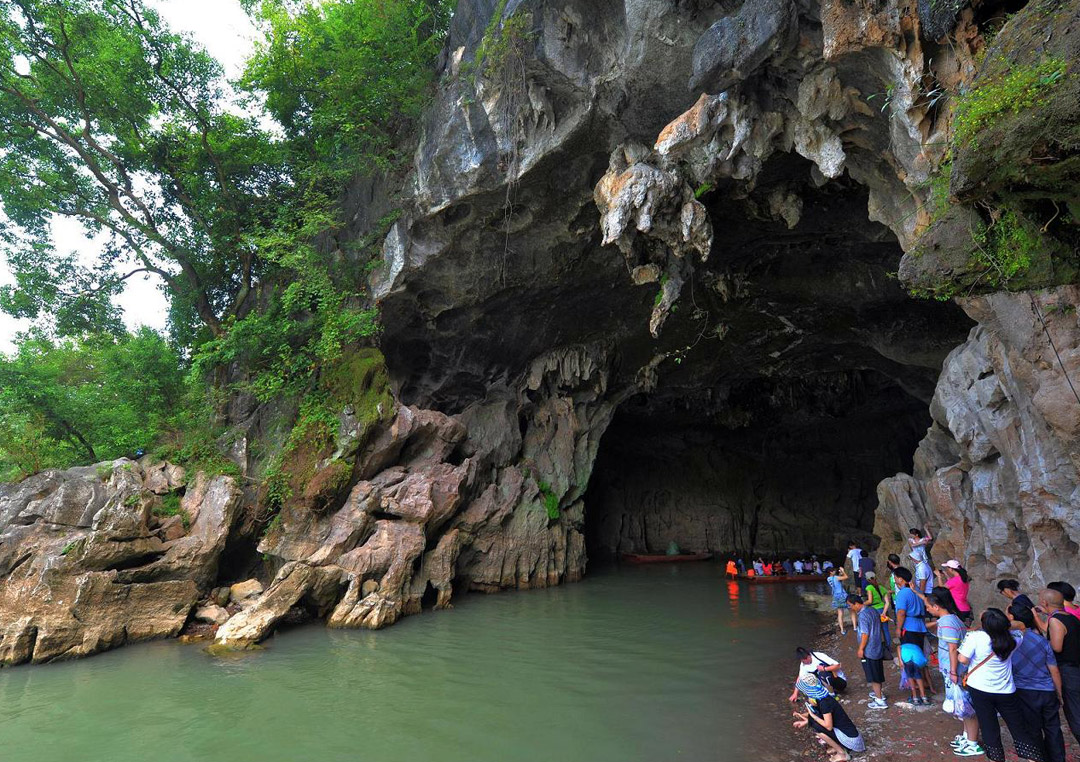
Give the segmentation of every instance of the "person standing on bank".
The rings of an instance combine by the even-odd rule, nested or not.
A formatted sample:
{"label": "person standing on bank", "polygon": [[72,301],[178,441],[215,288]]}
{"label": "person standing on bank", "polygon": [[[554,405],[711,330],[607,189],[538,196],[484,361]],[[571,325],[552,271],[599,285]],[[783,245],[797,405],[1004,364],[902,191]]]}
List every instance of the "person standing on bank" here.
{"label": "person standing on bank", "polygon": [[968,627],[974,623],[974,615],[968,600],[968,594],[970,587],[970,578],[967,572],[956,559],[951,559],[941,564],[941,570],[934,570],[939,585],[948,588],[961,618]]}
{"label": "person standing on bank", "polygon": [[1045,589],[1039,595],[1039,605],[1034,611],[1037,626],[1049,642],[1055,655],[1061,678],[1061,695],[1066,721],[1074,737],[1080,742],[1080,620],[1064,611],[1064,597],[1057,590]]}
{"label": "person standing on bank", "polygon": [[[843,583],[850,579],[843,568],[831,568],[826,580],[830,587],[832,595],[832,607],[837,613],[837,622],[842,635],[846,635],[844,623],[844,612],[849,609],[847,601],[847,592],[844,587]],[[856,627],[855,615],[851,612],[851,619],[852,629]]]}
{"label": "person standing on bank", "polygon": [[1054,652],[1049,643],[1037,630],[1033,610],[1019,603],[1012,603],[1006,613],[1013,627],[1013,637],[1019,641],[1011,657],[1014,682],[1029,732],[1035,738],[1041,740],[1044,756],[1048,762],[1066,762],[1065,748],[1059,713],[1061,702],[1061,679]]}
{"label": "person standing on bank", "polygon": [[866,576],[866,584],[865,593],[868,606],[877,612],[881,625],[881,631],[886,649],[892,649],[892,643],[887,614],[888,596],[882,591],[877,582],[875,571],[867,571]]}
{"label": "person standing on bank", "polygon": [[880,615],[877,610],[867,605],[861,597],[851,593],[847,600],[857,619],[856,636],[858,645],[857,655],[862,665],[867,682],[870,686],[872,700],[868,705],[869,709],[886,709],[887,705],[883,691],[885,679],[883,662],[884,656],[883,637],[881,631]]}
{"label": "person standing on bank", "polygon": [[997,582],[997,588],[1000,593],[1010,600],[1010,604],[1014,602],[1027,606],[1029,608],[1034,608],[1035,604],[1028,596],[1020,591],[1020,586],[1018,581],[1014,579],[1004,579]]}
{"label": "person standing on bank", "polygon": [[957,756],[977,756],[985,753],[978,743],[978,720],[969,707],[969,697],[963,689],[961,681],[966,669],[959,659],[959,648],[967,633],[967,629],[960,616],[950,592],[945,588],[937,586],[925,600],[928,613],[938,620],[932,625],[936,630],[938,645],[937,656],[947,698],[955,696],[959,687],[965,706],[963,710],[954,706],[952,714],[962,720],[964,731],[953,739],[952,746]]}
{"label": "person standing on bank", "polygon": [[[898,566],[892,573],[898,589],[894,602],[896,613],[898,639],[900,644],[911,644],[917,646],[920,650],[924,649],[927,630],[925,622],[926,610],[924,604],[911,588],[912,575],[910,570]],[[919,677],[920,687],[919,695],[926,696],[926,677]]]}
{"label": "person standing on bank", "polygon": [[969,667],[964,679],[978,720],[983,749],[991,762],[1006,762],[998,716],[1004,720],[1013,739],[1017,755],[1021,758],[1043,762],[1041,743],[1030,734],[1015,687],[1012,670],[1011,656],[1016,647],[1016,642],[1010,633],[1010,624],[1002,610],[991,608],[983,612],[981,619],[982,631],[971,631],[960,646],[959,661]]}

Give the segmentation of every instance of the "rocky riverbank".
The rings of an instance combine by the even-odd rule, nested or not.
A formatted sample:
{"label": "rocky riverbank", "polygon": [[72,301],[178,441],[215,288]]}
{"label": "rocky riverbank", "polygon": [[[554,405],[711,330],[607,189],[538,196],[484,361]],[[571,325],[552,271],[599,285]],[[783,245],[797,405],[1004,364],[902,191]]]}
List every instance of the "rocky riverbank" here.
{"label": "rocky riverbank", "polygon": [[[811,643],[792,643],[790,660],[780,667],[779,678],[770,682],[770,694],[763,700],[766,708],[760,721],[760,737],[771,737],[774,748],[762,749],[761,762],[793,762],[797,760],[825,760],[828,756],[809,730],[793,728],[791,724],[792,705],[787,700],[799,668],[793,653],[797,645],[824,652],[841,662],[849,682],[840,702],[866,740],[867,751],[853,758],[911,762],[956,760],[948,743],[961,729],[959,721],[941,711],[941,678],[934,672],[937,693],[930,708],[911,705],[907,691],[899,691],[900,672],[892,662],[887,662],[885,691],[890,708],[883,710],[868,710],[868,690],[857,654],[857,642],[850,628],[845,636],[840,635],[825,596],[814,596],[816,606],[820,606],[817,634]],[[1068,759],[1080,759],[1080,746],[1064,726]],[[1017,760],[1015,754],[1007,750],[1007,760]]]}

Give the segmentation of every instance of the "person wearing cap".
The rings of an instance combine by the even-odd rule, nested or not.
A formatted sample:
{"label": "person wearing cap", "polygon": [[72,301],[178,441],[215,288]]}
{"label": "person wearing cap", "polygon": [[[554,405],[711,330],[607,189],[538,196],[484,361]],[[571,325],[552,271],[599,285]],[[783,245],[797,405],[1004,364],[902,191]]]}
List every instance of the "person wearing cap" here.
{"label": "person wearing cap", "polygon": [[858,645],[857,655],[862,665],[867,683],[871,689],[870,695],[872,699],[868,705],[868,709],[884,709],[888,707],[882,690],[885,681],[884,666],[884,652],[880,618],[876,610],[868,606],[861,596],[849,593],[848,602],[857,617],[857,625],[856,636]]}
{"label": "person wearing cap", "polygon": [[925,595],[932,592],[933,584],[933,570],[929,563],[925,547],[920,545],[913,548],[908,557],[914,562],[914,579],[913,586],[916,591]]}
{"label": "person wearing cap", "polygon": [[968,600],[968,593],[970,589],[970,576],[957,560],[951,559],[941,564],[941,569],[935,571],[939,584],[949,589],[961,617],[966,626],[970,627],[974,621],[974,615]]}
{"label": "person wearing cap", "polygon": [[880,621],[883,640],[886,647],[891,650],[892,646],[890,629],[887,625],[889,620],[885,612],[887,604],[887,597],[878,584],[875,571],[870,570],[865,573],[866,582],[865,591],[867,605],[875,611]]}

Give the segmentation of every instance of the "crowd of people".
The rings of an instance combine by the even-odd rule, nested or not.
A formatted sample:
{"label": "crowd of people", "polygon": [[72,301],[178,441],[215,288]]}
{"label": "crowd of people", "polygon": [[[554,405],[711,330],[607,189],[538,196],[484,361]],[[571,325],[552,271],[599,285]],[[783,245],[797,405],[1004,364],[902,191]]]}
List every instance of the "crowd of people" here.
{"label": "crowd of people", "polygon": [[759,557],[753,560],[748,566],[742,557],[728,560],[726,567],[726,574],[733,578],[737,577],[815,575],[820,576],[825,574],[834,566],[831,560],[819,560],[815,554],[804,557],[769,558]]}
{"label": "crowd of people", "polygon": [[[1071,733],[1080,743],[1080,611],[1073,586],[1063,581],[1049,583],[1033,600],[1013,578],[996,582],[1003,606],[986,608],[977,619],[967,597],[974,582],[961,564],[952,558],[933,569],[927,552],[934,538],[918,529],[911,530],[906,567],[897,554],[888,556],[884,582],[879,580],[873,561],[853,541],[845,558],[852,569],[821,567],[827,578],[841,636],[852,631],[868,692],[868,710],[888,711],[886,664],[895,664],[904,696],[913,706],[937,706],[960,723],[951,747],[956,757],[985,757],[996,762],[1005,762],[1005,753],[1000,724],[1004,720],[1019,758],[1049,762],[1065,762],[1065,744],[1060,715],[1062,711]],[[865,741],[838,698],[850,685],[840,662],[824,652],[796,648],[800,669],[789,701],[802,700],[804,711],[794,710],[794,726],[809,728],[828,749],[831,762],[850,759],[850,753],[865,750]]]}

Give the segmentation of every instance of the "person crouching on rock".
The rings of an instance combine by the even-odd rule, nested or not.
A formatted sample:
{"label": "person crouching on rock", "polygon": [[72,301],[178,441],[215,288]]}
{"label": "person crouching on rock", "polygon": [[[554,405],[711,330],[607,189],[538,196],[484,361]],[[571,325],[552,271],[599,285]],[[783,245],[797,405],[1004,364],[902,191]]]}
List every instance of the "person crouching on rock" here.
{"label": "person crouching on rock", "polygon": [[849,751],[860,752],[865,751],[865,743],[855,725],[838,702],[813,674],[804,674],[797,683],[797,688],[805,698],[806,713],[793,712],[795,727],[808,727],[822,739],[830,751],[829,758],[830,762],[845,762],[850,759]]}
{"label": "person crouching on rock", "polygon": [[[807,674],[815,675],[832,693],[837,694],[843,693],[847,685],[847,680],[840,663],[823,652],[815,651],[810,651],[800,646],[796,648],[796,656],[800,663],[797,680]],[[798,696],[798,689],[797,684],[788,700],[792,702],[796,701]]]}

